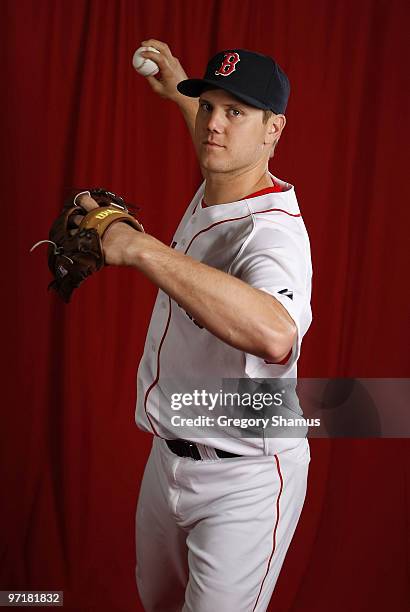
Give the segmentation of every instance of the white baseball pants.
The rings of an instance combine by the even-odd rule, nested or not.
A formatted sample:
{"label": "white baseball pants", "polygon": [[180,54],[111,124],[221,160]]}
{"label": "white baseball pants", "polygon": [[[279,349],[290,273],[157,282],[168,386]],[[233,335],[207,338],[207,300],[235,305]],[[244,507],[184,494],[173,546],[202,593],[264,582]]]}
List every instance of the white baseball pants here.
{"label": "white baseball pants", "polygon": [[136,545],[137,557],[136,576],[139,593],[146,612],[261,612],[266,610],[299,518],[305,498],[310,453],[308,439],[302,438],[296,447],[273,456],[243,457],[196,461],[190,458],[181,458],[175,455],[160,438],[154,436],[153,447],[145,469],[136,514]]}

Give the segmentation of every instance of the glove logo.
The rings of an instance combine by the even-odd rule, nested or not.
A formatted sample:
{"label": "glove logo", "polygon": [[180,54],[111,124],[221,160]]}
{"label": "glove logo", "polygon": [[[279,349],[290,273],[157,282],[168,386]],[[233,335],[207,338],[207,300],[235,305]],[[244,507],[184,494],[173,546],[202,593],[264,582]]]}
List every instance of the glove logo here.
{"label": "glove logo", "polygon": [[240,60],[239,54],[235,52],[229,52],[224,55],[224,58],[219,68],[215,71],[215,75],[228,76],[233,73],[236,69],[236,65]]}
{"label": "glove logo", "polygon": [[60,278],[64,278],[68,273],[68,270],[61,265],[59,265],[57,269],[58,275],[59,273]]}
{"label": "glove logo", "polygon": [[104,219],[108,216],[112,214],[117,214],[123,212],[118,210],[106,209],[108,210],[104,210],[97,214],[96,217],[98,219]]}

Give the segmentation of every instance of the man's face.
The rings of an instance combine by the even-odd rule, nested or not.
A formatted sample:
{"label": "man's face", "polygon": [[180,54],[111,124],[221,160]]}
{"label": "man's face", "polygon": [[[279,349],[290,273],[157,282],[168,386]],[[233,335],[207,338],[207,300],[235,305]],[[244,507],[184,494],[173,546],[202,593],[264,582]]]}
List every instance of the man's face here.
{"label": "man's face", "polygon": [[201,168],[207,173],[233,173],[256,167],[260,164],[266,165],[269,156],[270,144],[272,140],[269,135],[269,122],[263,123],[263,110],[245,104],[231,94],[220,89],[207,90],[199,97],[199,106],[195,126],[195,144]]}

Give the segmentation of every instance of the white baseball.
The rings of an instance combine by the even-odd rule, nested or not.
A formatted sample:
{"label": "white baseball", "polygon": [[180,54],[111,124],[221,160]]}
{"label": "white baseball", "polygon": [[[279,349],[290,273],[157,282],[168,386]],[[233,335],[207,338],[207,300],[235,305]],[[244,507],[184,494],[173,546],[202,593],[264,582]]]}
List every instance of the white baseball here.
{"label": "white baseball", "polygon": [[152,47],[146,47],[142,46],[136,50],[133,56],[132,62],[133,66],[138,73],[144,76],[153,76],[159,72],[159,67],[155,62],[150,59],[142,57],[141,53],[145,51],[150,51],[154,52],[159,53],[159,51]]}

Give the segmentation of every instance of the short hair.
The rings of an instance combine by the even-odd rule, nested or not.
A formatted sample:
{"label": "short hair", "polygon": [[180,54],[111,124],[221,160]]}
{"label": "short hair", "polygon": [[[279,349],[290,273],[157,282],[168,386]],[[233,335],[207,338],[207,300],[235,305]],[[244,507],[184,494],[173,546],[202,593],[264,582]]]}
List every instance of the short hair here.
{"label": "short hair", "polygon": [[271,116],[273,115],[273,111],[269,110],[263,110],[263,123],[266,124]]}

